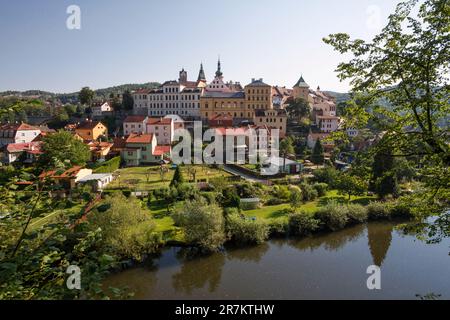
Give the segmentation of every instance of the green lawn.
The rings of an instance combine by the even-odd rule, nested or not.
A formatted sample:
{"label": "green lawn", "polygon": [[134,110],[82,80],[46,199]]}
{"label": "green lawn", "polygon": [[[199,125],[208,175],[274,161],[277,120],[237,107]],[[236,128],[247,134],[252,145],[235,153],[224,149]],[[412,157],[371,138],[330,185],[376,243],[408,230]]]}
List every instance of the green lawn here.
{"label": "green lawn", "polygon": [[44,225],[55,221],[60,217],[64,215],[69,215],[76,214],[80,213],[84,209],[85,203],[81,203],[83,204],[78,204],[70,208],[66,209],[62,209],[56,210],[50,213],[43,217],[37,217],[31,220],[28,231],[31,231],[38,228],[43,226]]}
{"label": "green lawn", "polygon": [[[115,172],[120,174],[120,177],[108,185],[107,189],[130,188],[128,189],[143,191],[158,189],[169,185],[175,170],[171,169],[164,175],[164,181],[161,180],[160,170],[160,166],[150,166],[146,167],[133,167],[120,169]],[[196,181],[209,181],[209,179],[221,177],[225,178],[230,176],[230,174],[220,169],[213,168],[203,165],[196,165],[194,166],[197,170],[196,175]],[[191,178],[188,172],[189,166],[182,166],[183,177],[188,182]]]}
{"label": "green lawn", "polygon": [[[282,205],[269,206],[265,206],[261,208],[247,211],[244,211],[244,214],[249,217],[254,217],[268,221],[287,218],[285,209],[291,209],[290,204],[280,204]],[[337,201],[340,203],[347,203],[347,197],[339,195],[336,190],[332,190],[327,192],[326,196],[319,198],[315,201],[307,202],[297,209],[299,211],[303,211],[311,213],[315,211],[320,207],[324,206],[330,201]],[[352,196],[350,202],[353,203],[357,203],[365,205],[374,200],[374,197],[364,196]]]}

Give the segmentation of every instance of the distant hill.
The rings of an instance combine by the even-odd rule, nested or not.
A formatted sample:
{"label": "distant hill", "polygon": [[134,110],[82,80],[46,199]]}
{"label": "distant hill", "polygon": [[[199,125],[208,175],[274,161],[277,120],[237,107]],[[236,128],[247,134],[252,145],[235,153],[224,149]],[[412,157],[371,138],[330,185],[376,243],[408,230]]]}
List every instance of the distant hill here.
{"label": "distant hill", "polygon": [[344,102],[349,100],[350,98],[350,94],[348,93],[342,93],[330,91],[325,91],[323,92],[336,98],[336,103]]}
{"label": "distant hill", "polygon": [[[58,99],[63,103],[76,103],[78,100],[78,92],[68,93],[55,93],[37,90],[29,90],[25,91],[8,91],[0,92],[0,97],[10,96],[23,97],[37,97],[46,99],[50,99],[54,98]],[[102,99],[108,99],[111,93],[117,94],[121,94],[127,90],[131,91],[136,90],[140,88],[147,88],[149,89],[158,87],[160,84],[156,82],[147,82],[149,83],[137,84],[126,84],[105,88],[95,90],[97,98]]]}

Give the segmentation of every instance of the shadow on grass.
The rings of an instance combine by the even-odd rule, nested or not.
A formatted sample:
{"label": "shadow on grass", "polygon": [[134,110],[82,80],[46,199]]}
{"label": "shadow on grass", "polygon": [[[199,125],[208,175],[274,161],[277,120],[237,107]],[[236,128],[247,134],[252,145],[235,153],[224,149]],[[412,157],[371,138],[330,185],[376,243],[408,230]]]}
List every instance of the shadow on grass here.
{"label": "shadow on grass", "polygon": [[[347,197],[343,196],[333,196],[329,197],[325,196],[325,197],[320,198],[318,202],[318,207],[322,207],[333,201],[338,203],[341,204],[345,204],[349,203]],[[375,200],[375,198],[371,197],[358,197],[358,198],[350,200],[350,203],[354,204],[367,205],[371,202]]]}

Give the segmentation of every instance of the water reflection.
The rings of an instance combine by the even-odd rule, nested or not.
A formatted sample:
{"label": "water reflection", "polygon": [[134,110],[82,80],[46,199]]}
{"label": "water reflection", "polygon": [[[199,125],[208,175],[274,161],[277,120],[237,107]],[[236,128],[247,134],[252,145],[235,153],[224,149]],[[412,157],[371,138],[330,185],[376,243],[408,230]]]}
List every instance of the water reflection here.
{"label": "water reflection", "polygon": [[336,251],[344,247],[347,243],[355,241],[361,237],[366,227],[365,225],[355,225],[357,226],[350,227],[343,230],[331,233],[321,234],[301,239],[292,239],[288,240],[288,244],[293,247],[302,251],[308,250],[313,251],[317,249],[322,247],[328,251]]}
{"label": "water reflection", "polygon": [[245,262],[250,262],[259,263],[262,257],[266,254],[270,247],[268,243],[264,243],[256,246],[252,246],[241,248],[229,248],[227,251],[227,258],[230,260],[237,260]]}
{"label": "water reflection", "polygon": [[386,257],[388,251],[391,244],[392,238],[392,232],[394,228],[394,224],[389,224],[377,222],[369,223],[367,227],[368,233],[368,244],[372,257],[374,265],[381,267]]}
{"label": "water reflection", "polygon": [[207,286],[209,292],[214,292],[220,283],[223,265],[225,264],[225,254],[221,253],[217,253],[210,255],[200,255],[196,252],[189,249],[184,248],[177,251],[177,257],[181,265],[181,270],[172,276],[172,282],[173,286],[177,291],[181,291],[190,294],[195,289],[199,289]]}

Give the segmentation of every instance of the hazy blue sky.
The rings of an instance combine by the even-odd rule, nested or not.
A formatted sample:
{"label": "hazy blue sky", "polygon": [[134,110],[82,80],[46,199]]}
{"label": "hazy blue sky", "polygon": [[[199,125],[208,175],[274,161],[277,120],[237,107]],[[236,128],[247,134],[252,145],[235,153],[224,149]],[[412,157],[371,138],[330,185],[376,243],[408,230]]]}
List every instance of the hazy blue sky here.
{"label": "hazy blue sky", "polygon": [[[292,86],[302,74],[310,86],[329,90],[344,91],[349,90],[347,84],[339,82],[334,71],[338,63],[344,58],[322,42],[322,38],[330,33],[347,32],[353,36],[367,39],[379,32],[398,0],[222,0],[207,0],[185,1],[177,0],[69,0],[12,1],[0,0],[0,91],[38,89],[59,92],[73,92],[85,85],[98,88],[127,83],[137,83],[177,79],[179,70],[183,67],[188,71],[189,78],[196,80],[200,62],[203,61],[207,77],[210,81],[215,71],[217,58],[220,53],[225,80],[234,80],[246,84],[253,78],[263,78],[268,84]],[[66,26],[67,15],[66,10],[71,3],[81,7],[81,30],[69,30]]]}

